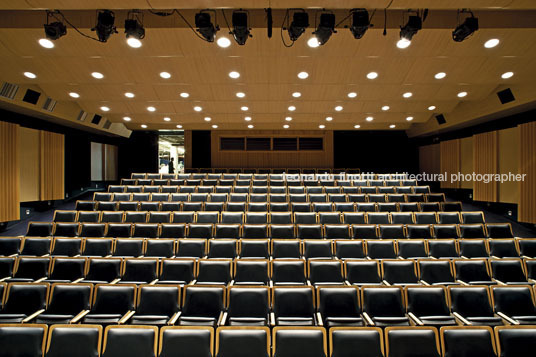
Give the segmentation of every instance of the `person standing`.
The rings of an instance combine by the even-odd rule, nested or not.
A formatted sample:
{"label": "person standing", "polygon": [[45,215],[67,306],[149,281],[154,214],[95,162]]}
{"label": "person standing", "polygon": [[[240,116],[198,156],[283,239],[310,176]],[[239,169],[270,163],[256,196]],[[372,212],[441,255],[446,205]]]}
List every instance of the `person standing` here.
{"label": "person standing", "polygon": [[169,172],[170,174],[174,174],[175,169],[174,168],[174,158],[172,157],[169,162],[168,166],[169,168]]}

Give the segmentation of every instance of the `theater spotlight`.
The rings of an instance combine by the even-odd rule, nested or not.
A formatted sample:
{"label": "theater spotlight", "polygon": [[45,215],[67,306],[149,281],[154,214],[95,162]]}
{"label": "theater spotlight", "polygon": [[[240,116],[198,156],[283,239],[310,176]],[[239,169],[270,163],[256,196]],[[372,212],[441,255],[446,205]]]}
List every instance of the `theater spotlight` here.
{"label": "theater spotlight", "polygon": [[366,9],[352,9],[352,24],[350,30],[353,35],[355,39],[360,39],[363,37],[370,26],[369,14]]}
{"label": "theater spotlight", "polygon": [[125,31],[128,45],[134,48],[138,48],[142,45],[141,41],[145,36],[145,30],[142,24],[138,20],[137,18],[125,19]]}
{"label": "theater spotlight", "polygon": [[114,26],[115,16],[113,12],[109,10],[103,10],[98,13],[97,19],[97,23],[95,27],[90,30],[95,31],[100,42],[107,42],[108,38],[114,33],[117,33],[116,27]]}
{"label": "theater spotlight", "polygon": [[232,20],[233,30],[231,32],[236,42],[240,45],[244,45],[249,37],[253,37],[250,33],[250,29],[248,26],[248,14],[246,11],[238,10],[233,12]]}
{"label": "theater spotlight", "polygon": [[[463,23],[458,25],[452,33],[453,40],[456,42],[463,42],[466,38],[470,36],[479,29],[478,18],[475,18],[472,12],[463,10],[458,12],[458,18],[461,13],[470,13],[471,17],[467,17]],[[458,22],[459,24],[459,19]]]}
{"label": "theater spotlight", "polygon": [[400,39],[397,44],[397,47],[401,48],[405,48],[409,46],[413,37],[418,31],[422,29],[422,21],[421,17],[417,15],[409,16],[408,21],[405,26],[401,27],[400,34]]}
{"label": "theater spotlight", "polygon": [[315,32],[313,32],[317,40],[319,45],[324,45],[331,37],[332,33],[336,33],[335,28],[335,15],[331,13],[322,13],[320,16],[320,22]]}
{"label": "theater spotlight", "polygon": [[215,26],[211,21],[211,17],[209,13],[205,12],[200,12],[195,15],[195,23],[197,30],[206,41],[210,42],[214,42],[216,36],[216,32],[219,31],[219,26]]}
{"label": "theater spotlight", "polygon": [[66,26],[61,22],[52,22],[54,23],[46,24],[44,26],[45,34],[47,39],[52,40],[56,40],[65,35],[66,35]]}
{"label": "theater spotlight", "polygon": [[292,41],[296,41],[305,31],[305,29],[309,26],[308,15],[305,11],[301,12],[295,12],[293,15],[293,19],[288,29],[289,36]]}

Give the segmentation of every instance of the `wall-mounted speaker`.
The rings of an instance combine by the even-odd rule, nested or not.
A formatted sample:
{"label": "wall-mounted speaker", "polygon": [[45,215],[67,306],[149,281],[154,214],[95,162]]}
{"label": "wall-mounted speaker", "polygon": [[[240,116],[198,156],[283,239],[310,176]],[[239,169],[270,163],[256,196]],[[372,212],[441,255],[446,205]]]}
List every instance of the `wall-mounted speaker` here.
{"label": "wall-mounted speaker", "polygon": [[110,129],[112,123],[108,120],[106,120],[103,126],[103,128],[107,130]]}
{"label": "wall-mounted speaker", "polygon": [[443,114],[438,114],[440,115],[436,115],[435,117],[439,125],[445,124],[446,122],[446,120]]}
{"label": "wall-mounted speaker", "polygon": [[509,103],[516,100],[510,88],[507,88],[507,89],[497,92],[497,95],[502,105],[503,104]]}
{"label": "wall-mounted speaker", "polygon": [[28,88],[23,98],[23,101],[32,104],[36,105],[38,101],[41,94],[39,92],[29,89]]}
{"label": "wall-mounted speaker", "polygon": [[91,123],[95,125],[99,125],[102,118],[100,115],[96,114],[95,114],[91,122]]}

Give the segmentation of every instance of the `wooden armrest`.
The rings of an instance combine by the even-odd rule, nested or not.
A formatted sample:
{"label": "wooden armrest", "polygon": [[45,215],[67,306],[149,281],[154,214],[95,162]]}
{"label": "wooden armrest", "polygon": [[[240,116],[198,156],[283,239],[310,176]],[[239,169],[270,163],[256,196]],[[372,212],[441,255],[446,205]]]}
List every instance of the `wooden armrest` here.
{"label": "wooden armrest", "polygon": [[415,323],[420,326],[423,326],[424,324],[420,319],[411,312],[408,312],[408,317],[409,315],[410,319],[414,320]]}
{"label": "wooden armrest", "polygon": [[273,288],[273,282],[274,281],[270,280],[269,285],[270,288]]}
{"label": "wooden armrest", "polygon": [[5,281],[6,280],[12,278],[10,277],[3,277],[5,278],[1,278],[0,281],[1,282]]}
{"label": "wooden armrest", "polygon": [[306,285],[308,286],[312,286],[312,285],[309,279],[306,280]]}
{"label": "wooden armrest", "polygon": [[469,321],[467,320],[458,313],[457,312],[453,312],[452,314],[455,318],[459,320],[465,325],[470,325],[468,326],[474,325]]}
{"label": "wooden armrest", "polygon": [[45,309],[43,309],[36,311],[36,312],[22,320],[21,323],[26,323],[32,320],[45,311]]}
{"label": "wooden armrest", "polygon": [[155,285],[158,281],[160,279],[155,279],[148,284],[150,285]]}
{"label": "wooden armrest", "polygon": [[507,284],[497,279],[493,278],[492,280],[496,282],[500,285],[507,285]]}
{"label": "wooden armrest", "polygon": [[119,320],[118,324],[120,325],[126,323],[135,313],[135,311],[129,311]]}
{"label": "wooden armrest", "polygon": [[48,278],[47,277],[43,277],[39,279],[34,281],[34,283],[39,283],[44,281]]}
{"label": "wooden armrest", "polygon": [[118,278],[116,279],[115,279],[109,284],[116,284],[122,279]]}
{"label": "wooden armrest", "polygon": [[275,313],[271,312],[270,315],[270,324],[271,326],[275,326]]}
{"label": "wooden armrest", "polygon": [[351,283],[347,280],[345,280],[344,283],[344,285],[349,286],[351,286]]}
{"label": "wooden armrest", "polygon": [[323,320],[321,315],[318,311],[316,314],[317,324],[319,326],[323,326]]}
{"label": "wooden armrest", "polygon": [[514,325],[520,325],[520,322],[508,316],[501,312],[497,312],[497,315],[509,323],[509,324]]}
{"label": "wooden armrest", "polygon": [[235,284],[235,280],[234,279],[230,281],[232,282],[229,283],[229,286],[233,286]]}
{"label": "wooden armrest", "polygon": [[168,322],[167,324],[170,325],[175,325],[176,322],[179,318],[181,314],[180,310],[179,312],[176,312],[171,318]]}
{"label": "wooden armrest", "polygon": [[75,280],[72,282],[74,284],[79,283],[84,280],[84,278],[80,278]]}
{"label": "wooden armrest", "polygon": [[70,321],[70,324],[74,324],[78,322],[86,315],[91,311],[89,310],[84,310],[81,312],[75,317]]}
{"label": "wooden armrest", "polygon": [[367,324],[367,325],[374,326],[375,326],[375,324],[368,314],[365,312],[362,313],[362,314]]}
{"label": "wooden armrest", "polygon": [[387,286],[391,286],[391,284],[385,280],[382,280],[382,283]]}
{"label": "wooden armrest", "polygon": [[222,312],[220,315],[220,319],[218,320],[220,320],[218,324],[218,326],[225,326],[227,321],[228,313],[226,312]]}
{"label": "wooden armrest", "polygon": [[420,280],[420,283],[426,286],[430,286],[430,284],[423,280]]}
{"label": "wooden armrest", "polygon": [[197,281],[197,279],[192,280],[189,284],[186,285],[195,285]]}
{"label": "wooden armrest", "polygon": [[471,285],[461,280],[458,279],[455,281],[465,286],[468,286]]}

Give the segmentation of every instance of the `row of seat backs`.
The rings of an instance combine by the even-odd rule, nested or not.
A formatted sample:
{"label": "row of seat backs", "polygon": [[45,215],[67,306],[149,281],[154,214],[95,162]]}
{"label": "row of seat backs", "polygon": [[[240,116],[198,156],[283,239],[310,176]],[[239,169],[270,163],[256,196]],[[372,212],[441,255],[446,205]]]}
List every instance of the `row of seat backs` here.
{"label": "row of seat backs", "polygon": [[401,174],[349,174],[347,176],[344,172],[332,174],[328,171],[319,171],[317,175],[316,172],[298,173],[259,173],[255,174],[251,173],[207,173],[196,174],[192,173],[174,174],[132,174],[130,179],[142,180],[146,179],[150,180],[203,179],[236,179],[273,180],[322,180],[326,181],[343,180],[378,180],[382,181],[391,180],[416,181],[407,175]]}
{"label": "row of seat backs", "polygon": [[232,193],[195,193],[191,192],[175,193],[111,193],[95,192],[93,196],[93,201],[104,202],[108,202],[112,201],[121,202],[135,201],[180,202],[264,202],[280,203],[287,202],[301,203],[314,202],[318,203],[335,202],[376,202],[380,203],[395,202],[421,202],[438,203],[445,202],[444,194],[440,193],[385,193],[367,192],[345,193],[256,193],[243,192],[241,193],[236,192]]}
{"label": "row of seat backs", "polygon": [[[292,223],[301,224],[336,224],[341,223],[354,224],[463,224],[486,223],[483,212],[479,211],[473,212],[354,212],[269,212],[195,211],[95,211],[55,210],[53,222],[74,223],[194,223],[266,224],[270,223],[281,224],[288,224]],[[504,223],[502,227],[512,226],[508,223]]]}
{"label": "row of seat backs", "polygon": [[316,202],[312,203],[306,202],[225,202],[166,202],[144,201],[77,201],[75,211],[219,211],[242,212],[284,212],[288,211],[299,212],[412,212],[432,213],[442,211],[447,212],[458,212],[462,210],[461,202],[446,202],[442,203],[434,202],[388,202],[384,203],[346,202]]}
{"label": "row of seat backs", "polygon": [[235,224],[221,223],[217,224],[207,223],[172,223],[168,224],[150,223],[71,223],[29,222],[26,237],[82,237],[86,238],[103,237],[112,237],[125,238],[129,237],[144,238],[263,238],[338,239],[391,239],[414,238],[426,239],[431,238],[451,239],[462,238],[473,239],[496,238],[514,238],[509,224],[460,224],[424,225],[384,224]]}

